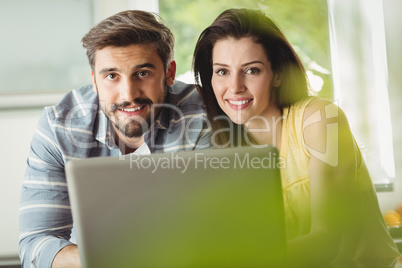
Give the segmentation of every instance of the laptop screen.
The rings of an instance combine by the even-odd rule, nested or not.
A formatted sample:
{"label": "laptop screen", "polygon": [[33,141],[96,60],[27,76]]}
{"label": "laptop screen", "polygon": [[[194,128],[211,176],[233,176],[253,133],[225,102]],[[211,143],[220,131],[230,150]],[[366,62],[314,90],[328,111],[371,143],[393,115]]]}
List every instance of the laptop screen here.
{"label": "laptop screen", "polygon": [[157,154],[142,156],[134,154],[122,157],[95,158],[68,162],[66,171],[70,197],[80,256],[84,267],[247,267],[256,266],[275,267],[281,264],[285,257],[286,247],[284,215],[281,182],[277,149],[273,147],[260,148],[243,147],[226,149],[214,149],[186,152]]}

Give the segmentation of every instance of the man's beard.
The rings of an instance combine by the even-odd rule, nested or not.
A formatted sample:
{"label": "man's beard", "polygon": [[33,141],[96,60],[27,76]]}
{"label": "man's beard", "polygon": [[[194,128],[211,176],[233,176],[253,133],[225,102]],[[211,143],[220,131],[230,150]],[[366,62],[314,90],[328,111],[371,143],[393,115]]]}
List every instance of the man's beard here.
{"label": "man's beard", "polygon": [[113,104],[111,105],[108,117],[111,119],[112,116],[114,117],[114,120],[111,120],[113,124],[123,135],[129,138],[140,137],[147,131],[149,130],[150,126],[154,123],[155,119],[159,114],[160,110],[160,105],[154,105],[151,99],[137,99],[133,101],[137,105],[144,105],[148,106],[149,110],[148,114],[147,114],[146,118],[139,116],[135,117],[135,119],[129,118],[127,119],[123,116],[114,116],[112,114],[118,109],[123,109],[132,103],[126,102],[119,104]]}
{"label": "man's beard", "polygon": [[112,104],[106,114],[109,118],[117,130],[121,132],[125,136],[129,138],[137,138],[142,136],[151,126],[154,122],[156,117],[159,115],[161,108],[160,104],[154,105],[151,99],[135,99],[133,104],[140,105],[144,105],[149,107],[149,111],[146,118],[139,116],[135,117],[135,119],[129,118],[126,119],[124,116],[113,115],[117,109],[123,109],[133,103],[126,102],[119,104]]}
{"label": "man's beard", "polygon": [[[100,105],[102,110],[108,119],[111,121],[115,128],[125,136],[129,138],[138,138],[142,136],[150,127],[154,122],[156,118],[159,114],[163,106],[159,103],[155,105],[151,99],[147,98],[137,98],[132,102],[114,103],[105,107]],[[119,116],[113,114],[119,109],[123,109],[133,103],[139,105],[143,105],[148,106],[149,112],[145,118],[138,116],[134,119],[126,119],[123,115]],[[167,89],[165,88],[164,92],[163,97],[160,101],[162,102],[165,98]],[[95,85],[98,96],[99,96],[99,91],[97,85]]]}

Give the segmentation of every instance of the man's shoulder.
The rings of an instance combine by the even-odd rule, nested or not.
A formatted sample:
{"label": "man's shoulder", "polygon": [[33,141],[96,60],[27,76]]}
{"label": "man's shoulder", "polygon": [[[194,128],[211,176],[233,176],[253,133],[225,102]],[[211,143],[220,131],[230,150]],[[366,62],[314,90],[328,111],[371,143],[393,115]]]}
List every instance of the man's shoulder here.
{"label": "man's shoulder", "polygon": [[56,105],[52,106],[46,107],[50,119],[59,120],[68,120],[77,119],[91,115],[94,117],[98,112],[98,97],[96,93],[91,89],[93,89],[92,85],[88,85],[77,89],[74,89],[65,94],[62,98]]}
{"label": "man's shoulder", "polygon": [[[151,149],[151,152],[169,152],[193,150],[196,148],[201,148],[207,144],[209,140],[207,132],[206,117],[204,106],[202,99],[194,85],[176,81],[169,89],[165,103],[157,121],[158,130],[157,135]],[[150,143],[148,138],[144,139],[149,143]]]}
{"label": "man's shoulder", "polygon": [[168,97],[167,101],[168,103],[177,107],[181,107],[189,105],[194,105],[203,106],[203,102],[202,99],[197,90],[193,84],[187,84],[180,81],[175,81],[175,82],[169,89]]}
{"label": "man's shoulder", "polygon": [[95,136],[98,117],[98,101],[97,94],[92,91],[92,86],[86,86],[72,90],[64,95],[57,105],[45,107],[37,126],[38,129],[46,139],[57,145],[57,146],[64,156],[81,158],[87,155],[87,149],[90,149]]}

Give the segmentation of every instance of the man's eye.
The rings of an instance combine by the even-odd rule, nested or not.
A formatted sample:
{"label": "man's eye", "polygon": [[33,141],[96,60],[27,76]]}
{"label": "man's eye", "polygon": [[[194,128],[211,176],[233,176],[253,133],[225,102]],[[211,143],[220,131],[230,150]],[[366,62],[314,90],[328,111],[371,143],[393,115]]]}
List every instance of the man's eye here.
{"label": "man's eye", "polygon": [[117,75],[113,73],[109,74],[105,77],[110,80],[115,80],[117,77]]}
{"label": "man's eye", "polygon": [[246,70],[246,73],[249,74],[259,74],[260,73],[260,69],[256,68],[250,68]]}
{"label": "man's eye", "polygon": [[149,75],[149,71],[141,71],[139,72],[138,73],[138,77],[142,77],[140,78],[145,77]]}

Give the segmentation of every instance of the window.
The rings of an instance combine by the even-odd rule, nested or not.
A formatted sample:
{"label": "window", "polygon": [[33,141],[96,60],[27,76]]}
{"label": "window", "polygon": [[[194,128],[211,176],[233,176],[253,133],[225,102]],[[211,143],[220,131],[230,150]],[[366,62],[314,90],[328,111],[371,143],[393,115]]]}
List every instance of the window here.
{"label": "window", "polygon": [[0,66],[0,93],[12,93],[42,91],[67,90],[90,83],[90,68],[83,48],[80,41],[82,37],[93,25],[92,0],[69,0],[63,1],[41,0],[2,0],[0,12],[0,40],[0,58],[2,62]]}
{"label": "window", "polygon": [[332,55],[335,99],[343,109],[348,117],[353,132],[365,159],[372,178],[378,191],[385,191],[392,190],[395,174],[395,167],[391,119],[390,114],[390,105],[388,89],[388,70],[383,5],[381,0],[359,0],[355,1],[341,0],[328,0],[329,6]]}
{"label": "window", "polygon": [[189,82],[193,82],[193,76],[190,72],[193,52],[195,45],[201,31],[211,24],[214,19],[223,11],[228,8],[245,8],[260,9],[273,18],[279,25],[287,37],[298,53],[307,69],[309,78],[313,88],[320,96],[333,99],[333,94],[331,70],[331,63],[328,24],[328,9],[326,0],[306,0],[302,1],[282,0],[277,0],[273,1],[267,0],[252,1],[240,0],[223,0],[219,1],[209,0],[202,1],[194,0],[190,1],[186,0],[159,0],[159,11],[161,16],[165,22],[172,30],[176,40],[175,51],[175,57],[177,64],[177,69],[178,79],[182,79]]}

